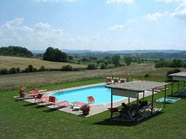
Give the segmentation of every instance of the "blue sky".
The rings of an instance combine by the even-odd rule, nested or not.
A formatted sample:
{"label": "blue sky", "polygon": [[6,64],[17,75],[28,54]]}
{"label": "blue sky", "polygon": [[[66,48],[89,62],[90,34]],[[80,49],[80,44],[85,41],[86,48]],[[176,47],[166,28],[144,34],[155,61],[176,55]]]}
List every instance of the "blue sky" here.
{"label": "blue sky", "polygon": [[25,47],[31,50],[44,50],[50,46],[61,49],[78,50],[99,50],[103,51],[112,50],[140,50],[155,49],[153,50],[162,49],[173,49],[186,50],[186,0],[26,0],[0,0],[0,46],[16,45]]}

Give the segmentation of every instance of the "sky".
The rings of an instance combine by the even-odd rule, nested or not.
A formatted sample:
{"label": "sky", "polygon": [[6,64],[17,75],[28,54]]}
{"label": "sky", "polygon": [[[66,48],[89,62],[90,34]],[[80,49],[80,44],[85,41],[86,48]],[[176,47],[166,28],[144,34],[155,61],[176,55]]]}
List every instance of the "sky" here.
{"label": "sky", "polygon": [[0,0],[0,47],[12,45],[25,47],[31,50],[44,50],[49,47],[72,50],[93,50],[97,51],[120,50],[164,50],[169,49],[186,50],[186,0],[25,0]]}

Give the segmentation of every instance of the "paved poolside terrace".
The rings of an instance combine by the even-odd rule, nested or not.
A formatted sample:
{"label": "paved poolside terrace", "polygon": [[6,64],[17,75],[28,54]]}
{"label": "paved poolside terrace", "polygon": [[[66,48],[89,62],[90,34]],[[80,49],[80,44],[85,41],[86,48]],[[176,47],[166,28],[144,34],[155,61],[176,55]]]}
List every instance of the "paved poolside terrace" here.
{"label": "paved poolside terrace", "polygon": [[[107,109],[111,107],[111,103],[106,103],[104,104],[90,104],[90,110],[89,115],[85,116],[88,117],[89,117],[103,112],[109,110]],[[51,91],[44,92],[44,96],[49,96],[55,93],[63,91],[67,91],[77,89],[89,87],[101,85],[106,85],[106,83],[98,83],[100,84],[95,84],[82,86],[78,87],[63,89]],[[60,111],[69,113],[80,116],[82,115],[82,111],[81,110],[73,111],[71,105],[67,106],[63,106],[65,105],[57,107],[56,105],[56,108]],[[122,105],[120,104],[123,103],[123,102],[127,104],[128,102],[128,97],[126,97],[126,98],[118,100],[119,101],[114,101],[113,103],[113,107],[117,107]],[[43,104],[41,103],[37,103],[38,105],[42,105],[50,108],[54,108],[54,106],[52,105],[48,105],[47,103]],[[150,91],[145,91],[145,97],[150,96],[152,95],[152,91],[148,90]],[[35,103],[35,100],[33,99],[26,99],[24,100],[31,103]],[[139,95],[139,99],[142,98],[143,98],[143,93],[140,93]],[[131,98],[130,97],[130,102],[132,102],[136,100],[137,99]],[[155,91],[154,94],[155,94],[159,91]]]}

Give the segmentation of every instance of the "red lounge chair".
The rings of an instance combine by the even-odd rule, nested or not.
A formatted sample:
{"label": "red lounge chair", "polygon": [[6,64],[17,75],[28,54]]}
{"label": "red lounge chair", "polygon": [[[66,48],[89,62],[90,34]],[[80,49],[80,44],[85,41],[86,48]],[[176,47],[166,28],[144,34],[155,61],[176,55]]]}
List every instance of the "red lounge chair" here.
{"label": "red lounge chair", "polygon": [[95,102],[93,96],[86,97],[88,98],[88,103],[94,103]]}
{"label": "red lounge chair", "polygon": [[114,83],[118,83],[119,78],[118,77],[114,77]]}
{"label": "red lounge chair", "polygon": [[34,88],[32,88],[31,90],[30,88],[29,95],[37,95],[37,94],[48,90],[44,89],[42,89],[38,90]]}
{"label": "red lounge chair", "polygon": [[36,90],[38,89],[33,88],[29,90],[29,92],[30,94],[39,92]]}
{"label": "red lounge chair", "polygon": [[33,97],[35,100],[35,104],[37,100],[42,101],[43,103],[43,99],[46,99],[50,96],[43,96],[43,94],[41,93],[39,93],[35,96],[34,94]]}
{"label": "red lounge chair", "polygon": [[107,77],[106,79],[106,83],[112,83],[112,77]]}
{"label": "red lounge chair", "polygon": [[79,106],[80,104],[80,106],[84,105],[88,104],[87,103],[75,101],[76,102],[72,102],[73,106]]}
{"label": "red lounge chair", "polygon": [[51,96],[50,95],[49,100],[45,100],[45,102],[48,102],[54,105],[54,109],[56,105],[67,104],[68,104],[68,101],[63,101],[57,102],[57,99],[55,97]]}
{"label": "red lounge chair", "polygon": [[125,82],[125,78],[120,78],[120,83],[124,83]]}

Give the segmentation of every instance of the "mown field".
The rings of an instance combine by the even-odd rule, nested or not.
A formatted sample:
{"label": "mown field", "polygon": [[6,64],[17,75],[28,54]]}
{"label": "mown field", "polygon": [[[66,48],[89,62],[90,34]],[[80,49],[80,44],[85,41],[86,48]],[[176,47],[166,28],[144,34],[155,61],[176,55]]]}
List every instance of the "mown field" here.
{"label": "mown field", "polygon": [[88,66],[77,64],[66,63],[60,62],[54,62],[46,61],[34,58],[24,58],[20,57],[4,56],[0,56],[0,69],[6,68],[9,69],[13,67],[19,67],[20,69],[24,69],[30,64],[34,66],[34,67],[38,69],[42,66],[45,66],[45,68],[55,69],[59,69],[63,66],[67,65],[71,65],[74,68],[85,68]]}

